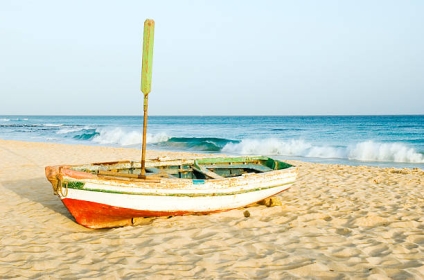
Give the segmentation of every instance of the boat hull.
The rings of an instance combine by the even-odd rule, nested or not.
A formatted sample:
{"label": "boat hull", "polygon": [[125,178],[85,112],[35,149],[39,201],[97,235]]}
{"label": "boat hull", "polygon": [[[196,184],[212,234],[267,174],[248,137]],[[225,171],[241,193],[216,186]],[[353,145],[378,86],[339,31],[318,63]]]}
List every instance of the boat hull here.
{"label": "boat hull", "polygon": [[[90,228],[100,228],[131,225],[134,224],[134,218],[141,217],[177,216],[198,214],[207,214],[226,211],[244,206],[275,195],[288,189],[290,185],[285,185],[265,190],[234,195],[193,197],[189,196],[135,196],[122,194],[100,193],[91,198],[85,191],[75,190],[68,190],[68,195],[61,198],[65,206],[74,217],[77,223]],[[81,195],[74,192],[83,192]]]}
{"label": "boat hull", "polygon": [[230,178],[213,179],[209,180],[156,178],[151,180],[112,178],[106,178],[91,174],[73,170],[66,166],[46,167],[46,175],[58,195],[77,223],[89,228],[106,228],[131,225],[135,224],[136,219],[143,217],[178,216],[183,215],[216,213],[242,207],[259,201],[287,190],[296,179],[296,168],[294,167],[262,173],[252,173]]}

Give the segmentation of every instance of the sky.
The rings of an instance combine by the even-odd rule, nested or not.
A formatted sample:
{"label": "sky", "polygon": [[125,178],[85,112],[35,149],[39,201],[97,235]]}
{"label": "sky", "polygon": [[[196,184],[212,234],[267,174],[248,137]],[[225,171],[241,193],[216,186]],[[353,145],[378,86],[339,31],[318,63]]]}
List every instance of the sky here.
{"label": "sky", "polygon": [[297,1],[203,0],[190,1],[98,0],[85,1],[27,0],[0,0],[0,115],[143,115],[143,95],[140,90],[141,59],[144,21],[149,18],[155,20],[152,90],[148,97],[148,115],[368,115],[391,114],[424,114],[424,0]]}

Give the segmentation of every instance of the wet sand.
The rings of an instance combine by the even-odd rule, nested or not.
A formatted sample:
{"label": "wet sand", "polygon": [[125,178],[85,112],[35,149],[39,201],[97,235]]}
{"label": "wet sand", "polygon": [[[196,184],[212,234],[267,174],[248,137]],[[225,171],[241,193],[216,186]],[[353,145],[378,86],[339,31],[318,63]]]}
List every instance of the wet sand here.
{"label": "wet sand", "polygon": [[[135,149],[82,146],[0,140],[0,212],[2,216],[0,223],[0,278],[41,279],[133,279],[137,278],[160,279],[264,279],[424,279],[424,170],[316,164],[288,160],[299,167],[299,178],[291,189],[279,195],[282,206],[268,207],[261,205],[205,216],[190,216],[152,219],[148,224],[104,230],[91,230],[76,224],[58,197],[54,196],[50,183],[44,178],[45,165],[70,164],[120,160],[140,160],[140,151]],[[162,156],[182,158],[189,154],[149,151],[147,158]],[[251,213],[248,218],[243,214],[247,209]]]}

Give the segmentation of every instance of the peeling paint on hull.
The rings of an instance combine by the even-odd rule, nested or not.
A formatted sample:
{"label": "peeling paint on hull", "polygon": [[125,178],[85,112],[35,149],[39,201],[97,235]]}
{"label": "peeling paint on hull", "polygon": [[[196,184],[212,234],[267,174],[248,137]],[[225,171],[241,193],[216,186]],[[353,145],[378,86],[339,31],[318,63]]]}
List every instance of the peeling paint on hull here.
{"label": "peeling paint on hull", "polygon": [[[209,167],[210,161],[218,160],[204,160],[205,165],[196,167],[201,169],[210,168],[203,173],[217,178],[202,179],[196,178],[190,173],[191,178],[187,178],[187,167],[192,166],[193,162],[181,161],[157,162],[148,164],[153,168],[153,164],[163,168],[160,174],[166,175],[163,170],[176,171],[172,168],[166,169],[176,165],[185,167],[179,170],[179,175],[152,178],[147,180],[135,177],[131,174],[124,174],[113,171],[100,174],[97,170],[101,168],[111,170],[127,170],[135,167],[134,163],[121,162],[74,166],[52,166],[46,167],[46,177],[51,182],[55,192],[78,223],[88,228],[106,228],[133,225],[135,219],[146,217],[175,216],[194,214],[206,214],[225,211],[249,205],[287,190],[295,181],[297,174],[296,167],[280,162],[273,162],[268,158],[260,158],[263,162],[267,161],[269,166],[284,165],[281,169],[274,170],[266,166],[252,165],[252,158],[241,158],[251,163],[245,163],[247,173],[226,178],[213,172],[220,172],[223,176],[225,169],[240,172],[240,164],[232,163],[218,171],[218,166],[222,166],[222,161]],[[270,169],[262,172],[258,169]],[[191,170],[197,170],[194,165]],[[202,176],[200,172],[195,176]],[[231,158],[236,161],[241,159]]]}
{"label": "peeling paint on hull", "polygon": [[[117,206],[117,201],[122,201],[124,206],[126,200],[125,197],[120,197],[115,194],[102,194],[108,196],[115,196],[111,199],[105,198],[105,203],[84,200],[66,197],[62,197],[62,201],[69,211],[74,217],[77,223],[89,228],[103,228],[132,225],[133,218],[150,217],[177,216],[197,214],[208,214],[221,212],[245,206],[258,201],[280,193],[288,189],[290,185],[285,185],[259,192],[249,193],[238,195],[208,197],[204,196],[200,198],[192,197],[182,197],[178,196],[170,197],[136,197],[138,206],[132,206],[135,208],[129,208],[121,206]],[[95,200],[99,201],[98,195]],[[90,198],[90,194],[85,197]],[[71,196],[73,191],[71,190]]]}
{"label": "peeling paint on hull", "polygon": [[162,211],[138,210],[120,207],[112,206],[106,204],[65,198],[62,201],[69,211],[74,217],[77,223],[89,228],[105,228],[121,226],[128,226],[133,225],[134,218],[160,217],[173,216],[179,216],[195,214],[207,214],[220,212],[222,211],[213,211],[198,213],[178,210],[170,211]]}

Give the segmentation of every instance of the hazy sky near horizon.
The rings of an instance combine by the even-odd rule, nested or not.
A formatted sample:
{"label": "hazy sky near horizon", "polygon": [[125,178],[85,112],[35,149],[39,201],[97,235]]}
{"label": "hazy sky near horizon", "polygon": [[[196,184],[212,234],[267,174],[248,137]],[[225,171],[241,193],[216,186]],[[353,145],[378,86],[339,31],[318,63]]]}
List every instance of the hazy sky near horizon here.
{"label": "hazy sky near horizon", "polygon": [[152,91],[149,95],[149,115],[287,115],[424,114],[424,0],[393,1],[389,0],[360,1],[227,1],[222,0],[208,1],[146,1],[142,0],[110,1],[1,0],[0,5],[0,94],[0,115],[141,115],[143,111],[143,97],[140,88],[141,53],[144,21],[148,18],[156,21],[154,48]]}

